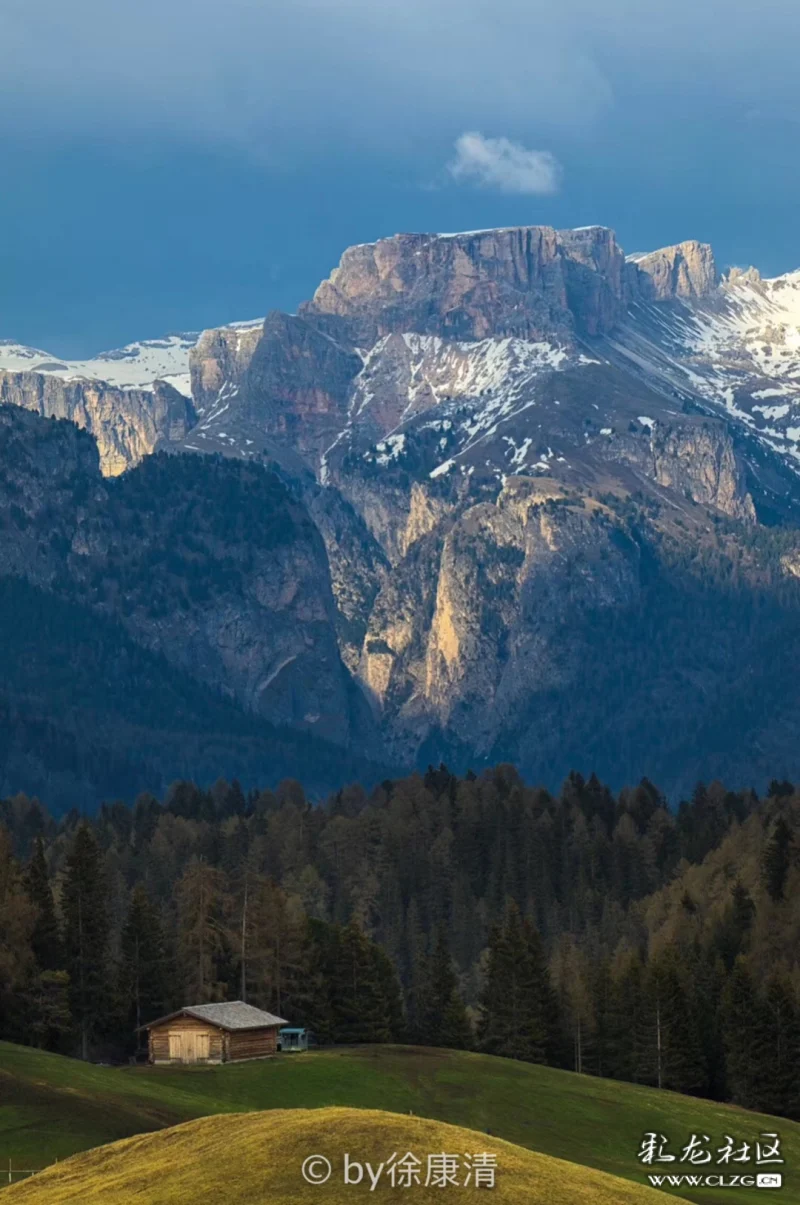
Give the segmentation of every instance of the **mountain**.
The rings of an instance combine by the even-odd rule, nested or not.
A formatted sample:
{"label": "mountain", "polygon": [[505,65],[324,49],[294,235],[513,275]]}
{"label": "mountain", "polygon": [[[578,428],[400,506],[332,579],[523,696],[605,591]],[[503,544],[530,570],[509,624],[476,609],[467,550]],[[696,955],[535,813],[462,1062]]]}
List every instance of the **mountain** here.
{"label": "mountain", "polygon": [[7,637],[0,652],[0,713],[4,718],[0,763],[0,791],[39,791],[58,805],[93,802],[109,792],[128,798],[160,781],[195,774],[198,764],[212,781],[222,773],[248,780],[295,774],[303,764],[323,791],[357,772],[374,774],[367,763],[349,756],[354,728],[361,733],[360,749],[369,747],[369,714],[338,655],[333,599],[323,542],[301,503],[265,467],[212,459],[151,457],[121,477],[103,478],[94,441],[68,421],[49,421],[9,406],[0,408],[0,612]]}
{"label": "mountain", "polygon": [[[181,333],[159,339],[136,342],[85,361],[63,361],[40,350],[0,340],[0,402],[17,405],[48,417],[65,418],[90,431],[97,441],[102,468],[107,475],[118,475],[166,442],[183,439],[198,419],[191,402],[189,353],[199,337],[197,333]],[[260,326],[260,322],[234,324],[234,331]]]}
{"label": "mountain", "polygon": [[[575,764],[595,766],[615,781],[651,770],[676,789],[722,765],[734,726],[744,738],[755,719],[739,698],[742,675],[762,673],[764,645],[775,633],[753,618],[760,607],[775,606],[770,622],[782,631],[796,623],[793,581],[798,493],[795,458],[760,428],[756,398],[749,422],[728,401],[729,380],[741,377],[743,352],[709,353],[705,390],[685,335],[681,356],[663,333],[714,320],[726,331],[739,294],[775,297],[791,287],[734,272],[720,276],[711,249],[698,241],[626,258],[613,233],[599,226],[570,232],[533,227],[449,235],[403,235],[346,250],[338,267],[296,315],[270,313],[257,340],[208,331],[191,352],[192,390],[202,417],[183,447],[275,462],[306,499],[326,541],[339,605],[341,654],[366,691],[393,757],[408,761],[444,756],[458,763],[504,756],[552,782]],[[743,776],[760,774],[761,753],[735,748]],[[704,750],[687,749],[688,731],[706,731]],[[761,346],[747,324],[741,323],[742,344]],[[762,742],[779,761],[786,755],[765,732]],[[595,698],[579,700],[589,673]]]}
{"label": "mountain", "polygon": [[[9,370],[0,379],[2,400],[71,419],[95,434],[106,479],[63,570],[92,606],[120,620],[133,639],[270,722],[312,727],[346,748],[403,765],[442,757],[461,767],[506,758],[551,783],[577,764],[617,783],[649,772],[674,792],[725,768],[727,778],[746,782],[794,765],[794,711],[788,702],[800,601],[800,422],[795,415],[800,379],[800,273],[763,282],[752,269],[719,272],[710,247],[695,241],[626,257],[612,230],[597,226],[564,231],[532,226],[451,234],[404,234],[347,249],[339,265],[295,314],[269,313],[263,323],[233,324],[157,351],[130,352],[141,374],[157,363],[176,382],[179,356],[188,356],[191,400],[163,381],[142,389],[123,358],[114,381],[92,382],[36,361],[32,374]],[[191,541],[201,481],[251,514],[267,473],[316,531],[317,551],[280,567],[274,598],[305,597],[311,581],[330,583],[311,608],[320,626],[310,657],[263,627],[262,598],[275,563],[249,566],[220,605],[192,599],[193,556],[185,549],[171,568],[160,549]],[[152,616],[135,580],[148,563],[160,610]],[[198,451],[239,463],[235,488],[216,461],[197,460]],[[234,534],[238,575],[253,535],[246,527]],[[122,549],[136,525],[129,509],[145,514],[141,533]],[[28,565],[28,545],[19,541],[14,565]]]}

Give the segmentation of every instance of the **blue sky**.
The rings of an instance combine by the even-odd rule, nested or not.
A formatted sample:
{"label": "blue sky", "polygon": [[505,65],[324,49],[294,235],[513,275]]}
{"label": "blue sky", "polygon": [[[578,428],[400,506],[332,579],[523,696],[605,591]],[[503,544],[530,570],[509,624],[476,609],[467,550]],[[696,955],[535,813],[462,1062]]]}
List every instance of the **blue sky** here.
{"label": "blue sky", "polygon": [[126,341],[294,308],[334,266],[344,246],[404,230],[451,230],[517,223],[611,224],[631,252],[695,236],[713,243],[721,264],[754,262],[769,274],[800,266],[797,199],[800,182],[800,7],[792,0],[606,0],[490,0],[293,0],[289,3],[239,0],[2,0],[3,77],[0,81],[0,336],[40,345],[60,355],[85,355]]}

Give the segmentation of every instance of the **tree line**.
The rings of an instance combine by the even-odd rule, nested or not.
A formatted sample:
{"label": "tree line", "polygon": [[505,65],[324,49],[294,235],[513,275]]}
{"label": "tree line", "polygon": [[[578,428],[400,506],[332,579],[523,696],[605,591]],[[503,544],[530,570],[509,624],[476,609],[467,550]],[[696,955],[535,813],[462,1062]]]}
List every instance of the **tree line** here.
{"label": "tree line", "polygon": [[556,795],[524,783],[512,766],[500,765],[479,775],[453,776],[445,767],[383,783],[369,793],[354,784],[314,806],[296,781],[246,795],[235,781],[205,790],[190,782],[176,783],[162,800],[143,794],[132,808],[112,803],[87,819],[74,811],[57,823],[38,802],[20,795],[0,803],[0,1037],[85,1057],[126,1059],[143,1049],[141,1025],[182,1005],[240,998],[314,1031],[323,1043],[404,1042],[463,1048],[712,1097],[788,1116],[800,1116],[800,980],[795,937],[799,921],[797,845],[800,795],[790,783],[774,781],[765,797],[702,783],[674,812],[649,780],[614,794],[595,778],[571,774]]}

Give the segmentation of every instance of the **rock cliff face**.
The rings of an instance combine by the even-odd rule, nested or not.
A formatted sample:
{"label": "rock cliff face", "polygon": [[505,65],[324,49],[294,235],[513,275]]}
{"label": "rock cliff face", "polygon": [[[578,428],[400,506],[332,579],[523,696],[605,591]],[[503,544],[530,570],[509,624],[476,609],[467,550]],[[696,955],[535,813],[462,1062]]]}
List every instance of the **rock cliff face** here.
{"label": "rock cliff face", "polygon": [[730,433],[720,419],[685,417],[640,422],[623,433],[614,435],[607,441],[607,454],[636,467],[654,482],[696,502],[738,520],[755,522],[756,513],[752,497],[748,491],[745,465],[736,454]]}
{"label": "rock cliff face", "polygon": [[407,331],[466,339],[512,335],[534,338],[549,336],[555,330],[570,331],[571,323],[567,303],[564,264],[556,232],[548,227],[530,227],[449,237],[407,234],[348,249],[331,277],[320,285],[312,300],[299,311],[305,316],[340,320],[325,323],[332,332],[343,332],[358,346],[370,346],[383,335]]}
{"label": "rock cliff face", "polygon": [[344,333],[359,346],[372,346],[381,336],[410,331],[458,340],[510,336],[534,340],[568,339],[578,329],[594,335],[612,329],[628,296],[629,285],[623,256],[612,231],[600,227],[558,232],[549,227],[523,227],[450,236],[403,235],[348,249],[331,277],[320,285],[312,301],[300,309],[309,318],[339,320],[326,323],[331,331]]}
{"label": "rock cliff face", "polygon": [[226,327],[203,332],[189,354],[189,362],[192,396],[198,416],[206,416],[219,401],[226,383],[243,377],[248,367],[262,334],[262,328],[259,324],[246,327]]}
{"label": "rock cliff face", "polygon": [[96,441],[103,473],[113,477],[150,454],[163,442],[177,442],[183,440],[194,423],[194,411],[190,401],[166,382],[157,381],[151,390],[122,389],[91,381],[62,380],[58,377],[34,372],[0,372],[0,404],[9,404],[33,411],[44,417],[66,419],[89,431]]}
{"label": "rock cliff face", "polygon": [[662,301],[705,298],[711,295],[719,283],[719,277],[711,247],[693,239],[677,245],[635,258],[635,264],[639,293],[643,300]]}
{"label": "rock cliff face", "polygon": [[405,756],[432,727],[458,741],[467,736],[477,754],[486,754],[536,696],[566,688],[580,676],[582,647],[559,640],[566,615],[575,623],[583,611],[621,610],[635,603],[639,589],[639,551],[605,507],[552,482],[510,477],[495,500],[470,506],[435,536],[424,537],[400,566],[378,598],[365,641],[361,677],[377,708],[390,719],[389,731]]}

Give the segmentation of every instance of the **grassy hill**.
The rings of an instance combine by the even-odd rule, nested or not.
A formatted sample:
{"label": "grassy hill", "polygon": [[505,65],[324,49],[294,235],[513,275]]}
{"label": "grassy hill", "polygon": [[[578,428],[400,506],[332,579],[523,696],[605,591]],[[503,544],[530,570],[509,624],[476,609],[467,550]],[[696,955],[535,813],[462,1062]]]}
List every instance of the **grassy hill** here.
{"label": "grassy hill", "polygon": [[[272,1109],[342,1106],[384,1110],[447,1121],[562,1159],[642,1183],[645,1172],[636,1157],[644,1131],[663,1132],[676,1147],[695,1133],[706,1133],[719,1145],[725,1134],[752,1142],[761,1131],[778,1130],[786,1160],[781,1201],[800,1203],[800,1125],[677,1094],[474,1054],[404,1047],[367,1047],[322,1051],[224,1067],[115,1069],[99,1067],[0,1042],[0,1170],[11,1160],[16,1167],[40,1168],[80,1150],[206,1115]],[[684,1190],[685,1199],[717,1205],[731,1200],[731,1189]],[[764,1196],[755,1189],[736,1189],[736,1201],[756,1205]]]}
{"label": "grassy hill", "polygon": [[[507,1205],[655,1205],[668,1199],[657,1191],[523,1149],[483,1134],[431,1120],[377,1111],[330,1108],[313,1110],[287,1110],[203,1119],[155,1134],[131,1138],[82,1154],[8,1191],[8,1199],[20,1205],[96,1205],[129,1205],[132,1200],[161,1205],[186,1205],[205,1199],[224,1205],[261,1205],[266,1200],[288,1205],[344,1205],[358,1195],[386,1202],[412,1200],[426,1203],[441,1200],[442,1186],[425,1186],[428,1153],[447,1152],[459,1155],[453,1171],[458,1186],[450,1186],[460,1201],[485,1200],[485,1188],[463,1184],[468,1172],[463,1154],[493,1152],[497,1166],[491,1200]],[[374,1177],[395,1151],[401,1160],[408,1150],[422,1165],[421,1183],[410,1188],[380,1175],[372,1192],[368,1172],[360,1187],[343,1183],[343,1154],[360,1163],[370,1162]],[[315,1153],[328,1157],[334,1171],[325,1184],[307,1184],[300,1171],[304,1160]]]}

